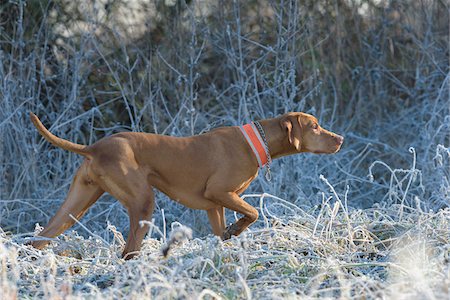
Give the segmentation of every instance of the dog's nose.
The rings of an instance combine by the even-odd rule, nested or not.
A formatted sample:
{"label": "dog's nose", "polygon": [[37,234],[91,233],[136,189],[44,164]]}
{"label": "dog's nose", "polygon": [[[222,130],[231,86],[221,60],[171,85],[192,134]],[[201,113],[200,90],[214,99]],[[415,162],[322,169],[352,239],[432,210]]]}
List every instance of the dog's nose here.
{"label": "dog's nose", "polygon": [[336,142],[340,145],[342,145],[344,140],[344,137],[337,135],[336,134],[335,140],[336,138]]}

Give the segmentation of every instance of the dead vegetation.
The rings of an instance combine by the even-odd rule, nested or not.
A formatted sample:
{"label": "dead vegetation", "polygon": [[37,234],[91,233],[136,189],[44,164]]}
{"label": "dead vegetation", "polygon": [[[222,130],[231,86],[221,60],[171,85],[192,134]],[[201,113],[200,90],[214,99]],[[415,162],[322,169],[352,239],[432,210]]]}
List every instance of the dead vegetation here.
{"label": "dead vegetation", "polygon": [[[450,112],[449,99],[449,6],[440,0],[402,1],[112,1],[19,1],[0,3],[0,242],[0,288],[3,298],[113,298],[150,296],[156,298],[337,298],[446,298],[449,293]],[[211,231],[202,212],[187,209],[158,194],[154,219],[141,256],[127,263],[119,258],[128,222],[125,210],[109,196],[104,196],[81,221],[42,252],[23,245],[37,224],[45,225],[62,201],[81,157],[55,148],[40,138],[28,118],[28,111],[34,111],[56,135],[86,145],[114,132],[129,130],[176,135],[197,134],[218,126],[234,125],[291,111],[305,111],[316,115],[323,126],[345,136],[344,148],[334,156],[300,155],[274,161],[272,183],[259,177],[248,190],[247,201],[259,209],[260,218],[245,235],[225,243],[207,235]],[[180,225],[191,227],[195,239],[172,246],[167,259],[161,254],[170,232],[190,236]]]}

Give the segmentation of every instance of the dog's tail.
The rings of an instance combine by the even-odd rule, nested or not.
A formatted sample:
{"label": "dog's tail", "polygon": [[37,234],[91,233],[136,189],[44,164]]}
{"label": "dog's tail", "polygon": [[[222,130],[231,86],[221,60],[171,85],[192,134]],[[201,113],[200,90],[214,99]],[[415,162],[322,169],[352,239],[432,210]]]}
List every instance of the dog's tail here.
{"label": "dog's tail", "polygon": [[47,129],[41,122],[37,116],[30,111],[30,116],[31,120],[38,131],[47,141],[56,146],[75,153],[82,155],[86,157],[90,157],[90,153],[87,150],[87,146],[78,144],[65,140],[54,135],[49,131]]}

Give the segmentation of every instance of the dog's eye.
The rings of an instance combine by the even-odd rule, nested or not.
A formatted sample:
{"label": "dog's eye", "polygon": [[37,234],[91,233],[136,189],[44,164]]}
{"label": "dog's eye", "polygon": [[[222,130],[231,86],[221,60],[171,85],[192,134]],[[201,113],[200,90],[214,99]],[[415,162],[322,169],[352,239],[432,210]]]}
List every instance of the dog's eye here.
{"label": "dog's eye", "polygon": [[315,122],[312,126],[313,129],[318,129],[318,124],[316,123]]}

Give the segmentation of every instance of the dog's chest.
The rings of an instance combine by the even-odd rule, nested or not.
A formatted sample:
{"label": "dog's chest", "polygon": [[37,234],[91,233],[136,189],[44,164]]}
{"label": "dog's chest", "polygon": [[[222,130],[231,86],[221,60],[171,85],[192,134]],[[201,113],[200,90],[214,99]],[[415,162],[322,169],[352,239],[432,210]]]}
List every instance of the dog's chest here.
{"label": "dog's chest", "polygon": [[238,195],[242,194],[249,186],[256,177],[257,177],[258,173],[257,171],[256,174],[255,174],[251,177],[245,181],[237,187],[236,192]]}

